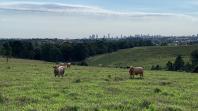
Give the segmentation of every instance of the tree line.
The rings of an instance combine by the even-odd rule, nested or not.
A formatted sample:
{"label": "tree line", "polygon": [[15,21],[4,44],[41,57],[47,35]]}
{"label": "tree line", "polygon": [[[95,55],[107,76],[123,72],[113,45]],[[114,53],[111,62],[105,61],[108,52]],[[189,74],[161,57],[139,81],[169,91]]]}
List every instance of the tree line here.
{"label": "tree line", "polygon": [[[191,51],[190,60],[190,62],[186,62],[185,64],[185,61],[184,61],[182,56],[180,55],[179,55],[176,57],[174,62],[168,61],[166,65],[166,70],[171,71],[179,71],[194,72],[198,72],[198,48],[196,51],[195,49],[192,53]],[[152,66],[151,70],[160,70],[163,69],[159,66],[161,65],[155,65],[157,66]]]}
{"label": "tree line", "polygon": [[139,46],[152,46],[153,44],[150,40],[138,38],[134,38],[114,39],[108,39],[102,38],[100,39],[88,39],[70,40],[50,39],[36,39],[17,40],[13,39],[9,40],[0,40],[0,54],[6,57],[8,62],[8,57],[20,58],[31,59],[48,61],[52,62],[65,61],[82,61],[86,59],[88,57],[93,56],[99,54],[110,53],[118,50],[121,49],[131,48]]}

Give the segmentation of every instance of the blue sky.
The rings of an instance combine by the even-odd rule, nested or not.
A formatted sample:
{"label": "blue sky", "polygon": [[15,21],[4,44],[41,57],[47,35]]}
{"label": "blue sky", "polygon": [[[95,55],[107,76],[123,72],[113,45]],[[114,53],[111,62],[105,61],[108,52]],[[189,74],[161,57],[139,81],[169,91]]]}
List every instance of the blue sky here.
{"label": "blue sky", "polygon": [[145,34],[151,34],[174,35],[186,35],[197,34],[198,24],[198,0],[22,0],[0,0],[0,38],[74,38],[87,37],[92,34],[97,34],[101,36],[106,35],[109,33],[114,36],[124,35]]}

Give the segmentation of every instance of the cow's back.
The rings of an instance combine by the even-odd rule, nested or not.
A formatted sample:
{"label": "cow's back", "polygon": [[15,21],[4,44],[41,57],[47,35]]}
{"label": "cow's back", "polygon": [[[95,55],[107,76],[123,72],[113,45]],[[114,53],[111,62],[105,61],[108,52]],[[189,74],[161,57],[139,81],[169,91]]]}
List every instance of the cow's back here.
{"label": "cow's back", "polygon": [[144,68],[142,67],[134,67],[134,73],[137,74],[143,74],[144,72]]}

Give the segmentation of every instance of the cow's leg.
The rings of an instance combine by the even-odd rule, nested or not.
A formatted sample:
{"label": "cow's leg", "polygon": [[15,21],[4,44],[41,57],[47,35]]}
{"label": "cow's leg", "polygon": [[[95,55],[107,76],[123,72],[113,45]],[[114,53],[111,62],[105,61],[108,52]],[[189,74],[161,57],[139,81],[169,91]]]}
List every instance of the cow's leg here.
{"label": "cow's leg", "polygon": [[132,73],[131,75],[130,73],[130,79],[134,78],[133,77]]}
{"label": "cow's leg", "polygon": [[65,71],[63,69],[62,78],[64,75]]}
{"label": "cow's leg", "polygon": [[140,74],[140,77],[143,78],[143,74]]}

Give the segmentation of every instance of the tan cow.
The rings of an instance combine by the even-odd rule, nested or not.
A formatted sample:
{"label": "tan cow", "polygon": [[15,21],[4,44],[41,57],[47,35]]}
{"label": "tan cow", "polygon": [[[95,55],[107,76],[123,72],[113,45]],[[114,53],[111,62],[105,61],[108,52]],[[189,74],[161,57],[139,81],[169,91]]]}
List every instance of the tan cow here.
{"label": "tan cow", "polygon": [[69,68],[71,67],[71,63],[67,63],[66,65],[68,69]]}
{"label": "tan cow", "polygon": [[71,67],[71,63],[59,63],[58,66],[63,66],[69,68]]}
{"label": "tan cow", "polygon": [[60,66],[65,66],[66,68],[66,63],[58,63],[55,65]]}
{"label": "tan cow", "polygon": [[62,76],[63,77],[65,71],[65,67],[64,66],[56,65],[52,68],[54,68],[54,73],[55,77],[58,76],[58,77]]}
{"label": "tan cow", "polygon": [[130,78],[132,76],[133,79],[135,75],[140,75],[141,78],[143,78],[144,72],[144,68],[142,67],[133,67],[131,66],[129,70]]}

